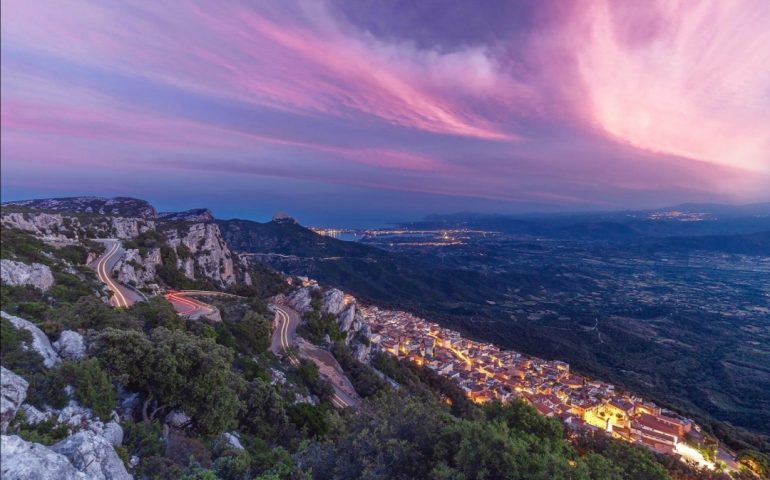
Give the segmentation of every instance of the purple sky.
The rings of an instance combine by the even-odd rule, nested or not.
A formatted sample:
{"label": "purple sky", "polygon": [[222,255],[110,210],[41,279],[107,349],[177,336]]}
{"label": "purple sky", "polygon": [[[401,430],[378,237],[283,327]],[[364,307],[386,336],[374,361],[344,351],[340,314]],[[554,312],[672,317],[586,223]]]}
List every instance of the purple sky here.
{"label": "purple sky", "polygon": [[220,217],[266,218],[283,209],[309,224],[357,224],[417,218],[427,213],[461,211],[600,210],[660,206],[686,201],[752,202],[770,200],[770,4],[767,0],[659,1],[614,0],[434,1],[277,1],[243,2],[2,0],[2,200],[69,195],[125,195],[146,198],[163,210],[208,206]]}

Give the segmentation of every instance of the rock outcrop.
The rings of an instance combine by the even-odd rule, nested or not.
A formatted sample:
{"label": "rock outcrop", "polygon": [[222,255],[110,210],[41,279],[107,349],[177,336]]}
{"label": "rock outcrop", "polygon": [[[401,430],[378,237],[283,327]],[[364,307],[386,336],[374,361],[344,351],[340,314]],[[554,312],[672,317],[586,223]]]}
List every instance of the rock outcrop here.
{"label": "rock outcrop", "polygon": [[108,238],[131,239],[144,232],[155,229],[155,221],[149,218],[137,217],[109,216],[97,216],[81,218],[63,213],[31,212],[3,212],[0,222],[6,227],[19,229],[32,234],[44,240],[66,241],[84,238]]}
{"label": "rock outcrop", "polygon": [[312,291],[316,288],[312,287],[304,287],[298,289],[289,295],[286,300],[289,306],[290,306],[301,314],[305,313],[311,309],[312,295]]}
{"label": "rock outcrop", "polygon": [[26,480],[84,480],[90,477],[76,469],[67,457],[42,445],[24,440],[20,437],[15,435],[1,435],[0,440],[0,450],[2,454],[2,462],[0,468],[0,475],[3,479]]}
{"label": "rock outcrop", "polygon": [[170,426],[177,428],[184,428],[188,426],[191,422],[191,418],[187,414],[180,410],[173,410],[167,414],[165,418],[165,423]]}
{"label": "rock outcrop", "polygon": [[5,433],[8,426],[15,416],[18,410],[26,397],[27,389],[29,385],[27,381],[4,367],[0,367],[0,425],[3,433]]}
{"label": "rock outcrop", "polygon": [[48,290],[54,283],[54,278],[50,268],[46,265],[36,263],[28,264],[3,258],[0,262],[0,278],[3,284],[13,286],[30,285],[42,291]]}
{"label": "rock outcrop", "polygon": [[45,411],[41,411],[35,407],[28,404],[24,404],[20,407],[20,411],[24,413],[24,423],[31,425],[35,425],[45,421],[49,420],[55,416],[54,412],[49,410]]}
{"label": "rock outcrop", "polygon": [[0,222],[5,227],[18,229],[32,234],[44,240],[65,240],[76,238],[76,231],[80,226],[79,222],[77,218],[71,219],[68,217],[67,223],[63,214],[55,214],[36,212],[32,213],[24,212],[3,212]]}
{"label": "rock outcrop", "polygon": [[11,206],[16,206],[39,210],[65,212],[90,213],[109,216],[137,217],[154,219],[157,214],[154,208],[145,200],[127,197],[117,197],[111,198],[87,196],[68,197],[5,202],[4,205]]}
{"label": "rock outcrop", "polygon": [[79,333],[69,330],[64,330],[60,335],[58,340],[53,343],[53,347],[62,359],[76,361],[85,357],[86,353],[86,347],[84,337]]}
{"label": "rock outcrop", "polygon": [[236,282],[236,278],[233,256],[225,242],[218,227],[215,223],[194,223],[186,227],[175,227],[166,231],[169,245],[176,250],[178,261],[177,265],[189,279],[196,279],[198,275],[211,280],[223,286],[230,285]]}
{"label": "rock outcrop", "polygon": [[220,448],[224,449],[241,450],[245,450],[238,436],[235,434],[227,432],[223,432],[220,436],[217,443]]}
{"label": "rock outcrop", "polygon": [[87,478],[97,480],[128,480],[133,478],[127,471],[123,463],[108,440],[101,436],[89,431],[81,431],[70,436],[50,447],[50,450],[66,457],[73,466],[87,475]]}
{"label": "rock outcrop", "polygon": [[130,239],[148,231],[155,230],[155,222],[153,221],[142,218],[126,217],[108,217],[110,221],[109,228],[109,236],[119,239]]}
{"label": "rock outcrop", "polygon": [[146,256],[142,256],[139,249],[127,249],[122,257],[115,265],[113,270],[116,274],[118,281],[124,284],[153,289],[159,288],[157,285],[157,268],[162,265],[161,251],[159,247],[148,250]]}
{"label": "rock outcrop", "polygon": [[2,310],[0,316],[10,321],[11,324],[18,329],[26,329],[32,336],[32,345],[27,347],[34,349],[42,358],[44,366],[48,368],[52,367],[60,362],[58,355],[52,346],[47,336],[36,326],[30,322],[22,318],[8,314]]}
{"label": "rock outcrop", "polygon": [[336,316],[340,314],[346,306],[344,293],[336,288],[330,288],[323,295],[323,302],[322,313],[328,313]]}
{"label": "rock outcrop", "polygon": [[212,222],[215,220],[211,211],[205,208],[199,208],[197,209],[192,209],[180,212],[162,212],[158,214],[158,218],[167,221],[181,221],[199,223]]}

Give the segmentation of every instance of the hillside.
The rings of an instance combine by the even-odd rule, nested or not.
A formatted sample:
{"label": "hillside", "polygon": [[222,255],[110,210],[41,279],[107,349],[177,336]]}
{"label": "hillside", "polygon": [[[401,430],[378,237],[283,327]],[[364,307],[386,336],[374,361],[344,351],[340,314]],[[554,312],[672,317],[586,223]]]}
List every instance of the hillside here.
{"label": "hillside", "polygon": [[556,272],[541,272],[538,277],[524,273],[505,275],[478,272],[459,268],[443,268],[436,264],[393,254],[378,248],[359,243],[343,241],[319,235],[293,222],[274,222],[262,223],[245,220],[217,221],[224,238],[233,250],[263,264],[292,275],[305,275],[350,292],[361,299],[383,305],[408,309],[433,316],[444,315],[466,316],[485,315],[484,306],[487,302],[502,299],[507,291],[499,286],[511,283],[524,290],[537,291],[538,283],[547,278],[554,283],[560,283]]}
{"label": "hillside", "polygon": [[[223,321],[193,320],[178,316],[161,295],[119,310],[105,304],[105,290],[87,264],[104,249],[89,238],[71,237],[67,245],[29,232],[3,225],[2,262],[15,269],[42,272],[33,276],[4,274],[2,288],[2,425],[3,475],[23,471],[49,478],[91,478],[330,479],[366,478],[611,479],[722,478],[604,436],[566,434],[558,420],[541,416],[524,403],[473,405],[453,383],[418,365],[377,353],[372,360],[390,379],[353,357],[347,344],[364,331],[357,316],[352,325],[343,318],[350,309],[339,291],[306,288],[291,292],[293,302],[303,302],[307,310],[299,333],[340,360],[362,401],[354,408],[338,410],[331,396],[332,389],[313,362],[291,363],[286,356],[271,354],[272,316],[265,303],[286,285],[279,277],[263,270],[252,278],[252,289],[238,281],[237,290],[246,297],[217,300]],[[390,276],[407,267],[382,250],[323,239],[292,223],[278,222],[265,225],[238,224],[236,231],[249,230],[270,253],[336,255],[377,264]],[[188,215],[172,215],[173,222],[126,239],[127,247],[148,253],[155,248],[172,248],[176,237],[170,232],[213,223],[187,224]],[[162,274],[144,271],[146,281],[164,285]],[[201,279],[215,285],[219,279],[203,269]],[[219,222],[224,238],[232,234],[232,224]]]}

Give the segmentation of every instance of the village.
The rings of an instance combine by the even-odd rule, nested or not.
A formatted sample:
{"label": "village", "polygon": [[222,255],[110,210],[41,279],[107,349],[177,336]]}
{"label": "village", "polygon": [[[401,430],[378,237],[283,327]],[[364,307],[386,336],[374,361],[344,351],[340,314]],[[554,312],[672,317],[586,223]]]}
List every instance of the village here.
{"label": "village", "polygon": [[405,312],[387,310],[372,306],[361,309],[372,330],[370,340],[375,348],[406,359],[455,380],[472,401],[479,403],[495,400],[503,402],[520,399],[532,405],[541,415],[559,418],[568,430],[603,432],[616,438],[643,445],[657,452],[678,456],[683,460],[709,467],[736,468],[734,458],[721,448],[710,459],[706,459],[698,447],[703,445],[705,438],[700,427],[691,420],[623,391],[610,384],[571,372],[569,364],[561,361],[548,361],[465,338],[458,333]]}

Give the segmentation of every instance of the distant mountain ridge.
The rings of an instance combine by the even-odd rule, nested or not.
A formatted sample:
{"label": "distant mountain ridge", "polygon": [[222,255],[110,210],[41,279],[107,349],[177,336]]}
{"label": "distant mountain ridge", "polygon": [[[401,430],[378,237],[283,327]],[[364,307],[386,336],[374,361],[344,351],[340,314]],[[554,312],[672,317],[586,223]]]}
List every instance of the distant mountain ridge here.
{"label": "distant mountain ridge", "polygon": [[158,216],[155,209],[148,201],[129,197],[116,197],[112,198],[83,196],[84,197],[71,197],[2,202],[3,207],[10,206],[24,207],[37,210],[59,212],[88,213],[126,217],[139,217],[147,219],[154,219]]}
{"label": "distant mountain ridge", "polygon": [[666,208],[629,211],[583,213],[526,214],[511,215],[464,212],[445,215],[432,214],[417,222],[403,223],[404,227],[422,229],[469,228],[518,235],[526,235],[565,239],[617,241],[629,241],[649,237],[746,235],[770,231],[770,203],[759,203],[744,205],[733,205],[688,203]]}

